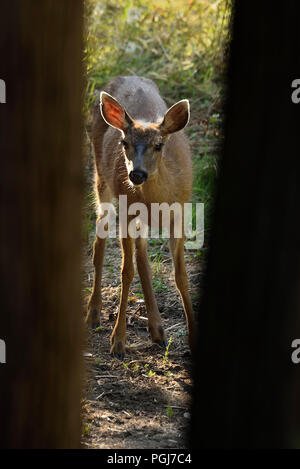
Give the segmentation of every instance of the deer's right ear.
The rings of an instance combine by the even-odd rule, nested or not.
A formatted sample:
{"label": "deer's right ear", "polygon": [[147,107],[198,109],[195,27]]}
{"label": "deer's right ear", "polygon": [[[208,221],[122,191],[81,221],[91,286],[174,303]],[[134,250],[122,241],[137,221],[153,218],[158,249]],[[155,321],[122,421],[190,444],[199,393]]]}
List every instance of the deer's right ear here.
{"label": "deer's right ear", "polygon": [[118,101],[106,92],[102,91],[100,94],[100,108],[101,114],[106,123],[115,128],[125,133],[127,127],[132,124],[132,119],[118,102]]}

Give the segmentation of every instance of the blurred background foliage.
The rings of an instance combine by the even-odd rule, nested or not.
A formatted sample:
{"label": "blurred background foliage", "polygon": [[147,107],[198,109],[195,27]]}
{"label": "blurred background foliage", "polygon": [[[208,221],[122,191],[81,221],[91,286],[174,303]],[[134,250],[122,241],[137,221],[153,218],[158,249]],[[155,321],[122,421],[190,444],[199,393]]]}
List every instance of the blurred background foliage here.
{"label": "blurred background foliage", "polygon": [[227,55],[230,29],[231,0],[85,0],[85,42],[84,61],[86,72],[86,87],[85,112],[88,118],[92,102],[95,96],[94,91],[102,89],[113,76],[120,75],[142,75],[155,81],[168,105],[173,105],[178,99],[189,98],[191,105],[191,121],[186,131],[192,146],[194,169],[194,181],[193,200],[205,203],[206,230],[209,228],[209,219],[213,189],[217,171],[217,147],[221,137],[223,81]]}
{"label": "blurred background foliage", "polygon": [[230,11],[230,2],[225,0],[86,0],[86,38],[84,59],[87,73],[88,96],[96,88],[102,88],[112,76],[138,74],[152,79],[156,82],[164,96],[171,101],[187,96],[205,105],[214,96],[224,68],[224,46],[227,36]]}

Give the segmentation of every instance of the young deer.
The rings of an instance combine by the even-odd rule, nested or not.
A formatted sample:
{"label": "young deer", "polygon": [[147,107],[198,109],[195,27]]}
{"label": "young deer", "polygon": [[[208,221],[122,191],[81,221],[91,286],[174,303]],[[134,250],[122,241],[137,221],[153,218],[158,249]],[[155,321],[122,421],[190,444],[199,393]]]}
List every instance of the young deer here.
{"label": "young deer", "polygon": [[[100,109],[98,100],[95,105],[92,137],[95,155],[96,190],[99,203],[110,202],[112,198],[121,195],[127,195],[128,206],[137,201],[145,204],[151,218],[151,203],[180,203],[182,207],[184,203],[189,201],[192,181],[192,172],[189,146],[182,130],[187,125],[189,118],[189,100],[180,101],[168,110],[156,86],[151,80],[135,76],[114,78],[100,96]],[[111,338],[111,354],[122,360],[125,354],[126,328],[126,310],[130,285],[134,276],[133,254],[135,245],[137,266],[144,294],[148,318],[148,327],[153,341],[164,347],[167,343],[152,285],[150,268],[147,255],[147,239],[142,237],[135,239],[129,236],[121,238],[122,256],[121,283],[121,297],[117,320]],[[188,328],[190,348],[194,342],[194,317],[188,289],[188,283],[184,258],[184,239],[174,237],[174,217],[171,216],[170,244],[175,270],[175,282],[182,299]],[[87,322],[93,327],[99,326],[101,306],[101,280],[105,241],[96,235],[93,259],[95,270],[93,289],[88,306]]]}

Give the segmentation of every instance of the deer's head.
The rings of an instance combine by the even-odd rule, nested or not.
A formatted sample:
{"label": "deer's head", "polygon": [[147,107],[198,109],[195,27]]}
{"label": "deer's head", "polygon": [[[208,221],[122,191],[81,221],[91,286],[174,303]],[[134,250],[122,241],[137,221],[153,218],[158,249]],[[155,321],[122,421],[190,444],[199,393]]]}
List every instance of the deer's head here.
{"label": "deer's head", "polygon": [[164,145],[168,139],[169,135],[182,129],[186,126],[189,120],[189,104],[188,100],[182,100],[173,105],[165,114],[161,122],[155,123],[138,121],[134,120],[115,98],[105,92],[101,92],[100,99],[100,108],[103,119],[111,126],[121,131],[122,139],[120,143],[129,162],[129,178],[133,184],[139,185],[146,181],[148,177],[156,171],[158,163],[162,155]]}

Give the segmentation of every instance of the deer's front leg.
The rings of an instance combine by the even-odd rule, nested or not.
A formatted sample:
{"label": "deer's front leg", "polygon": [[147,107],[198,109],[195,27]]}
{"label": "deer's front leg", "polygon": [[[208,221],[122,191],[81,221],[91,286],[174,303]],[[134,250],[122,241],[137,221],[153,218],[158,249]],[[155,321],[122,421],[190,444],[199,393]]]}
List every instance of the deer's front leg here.
{"label": "deer's front leg", "polygon": [[181,238],[175,238],[171,237],[170,242],[171,251],[173,256],[174,265],[175,273],[175,280],[176,286],[180,294],[183,303],[186,319],[188,331],[190,349],[193,351],[195,347],[195,327],[194,314],[190,297],[189,293],[189,289],[184,257],[184,240]]}
{"label": "deer's front leg", "polygon": [[147,249],[147,239],[143,238],[136,238],[136,256],[137,266],[144,294],[148,318],[148,327],[153,341],[163,347],[167,346],[161,318],[158,308],[152,285],[151,271],[148,260]]}
{"label": "deer's front leg", "polygon": [[133,239],[129,237],[127,238],[121,238],[122,256],[121,285],[121,296],[117,320],[111,337],[111,352],[117,359],[123,359],[125,355],[126,329],[126,312],[130,285],[134,277],[133,252]]}
{"label": "deer's front leg", "polygon": [[102,270],[106,239],[102,239],[97,236],[94,245],[93,255],[94,273],[94,277],[93,288],[91,296],[89,300],[86,321],[92,328],[98,327],[100,323],[100,316],[102,304],[101,291]]}

